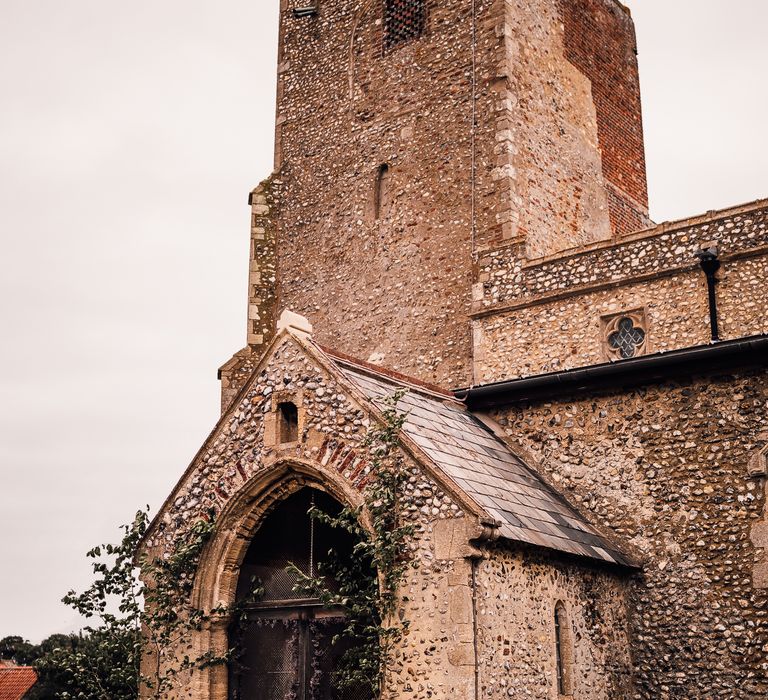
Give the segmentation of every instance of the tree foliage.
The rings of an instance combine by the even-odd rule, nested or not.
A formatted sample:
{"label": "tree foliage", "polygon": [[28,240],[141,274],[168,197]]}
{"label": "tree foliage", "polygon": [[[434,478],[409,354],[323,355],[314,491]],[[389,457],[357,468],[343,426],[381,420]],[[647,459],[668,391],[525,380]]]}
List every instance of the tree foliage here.
{"label": "tree foliage", "polygon": [[135,660],[138,653],[139,641],[136,635],[124,627],[102,627],[97,629],[88,628],[80,633],[61,640],[57,645],[41,654],[34,664],[39,676],[39,683],[28,696],[29,700],[99,700],[110,698],[117,700],[136,700]]}
{"label": "tree foliage", "polygon": [[41,650],[39,645],[33,644],[19,636],[8,636],[0,640],[0,659],[10,661],[19,666],[30,666],[41,654]]}
{"label": "tree foliage", "polygon": [[85,635],[81,634],[56,634],[52,635],[39,644],[33,644],[19,636],[6,637],[0,641],[0,659],[21,666],[35,666],[39,677],[38,683],[25,695],[25,700],[51,700],[60,696],[70,682],[69,678],[78,670],[77,652],[87,641]]}
{"label": "tree foliage", "polygon": [[[137,556],[149,523],[147,510],[137,512],[132,524],[123,526],[123,538],[119,544],[105,544],[93,548],[87,555],[93,561],[94,582],[82,593],[71,591],[62,600],[90,622],[80,634],[55,636],[37,647],[15,636],[1,641],[0,652],[18,663],[33,663],[41,679],[32,696],[38,700],[136,700],[142,687],[150,697],[160,698],[180,684],[188,671],[227,662],[230,652],[217,656],[209,652],[198,655],[183,650],[192,633],[202,630],[213,616],[233,612],[224,608],[205,611],[192,606],[191,594],[200,554],[215,530],[213,515],[195,522],[179,540],[177,547],[165,557]],[[142,670],[142,658],[155,662]]]}

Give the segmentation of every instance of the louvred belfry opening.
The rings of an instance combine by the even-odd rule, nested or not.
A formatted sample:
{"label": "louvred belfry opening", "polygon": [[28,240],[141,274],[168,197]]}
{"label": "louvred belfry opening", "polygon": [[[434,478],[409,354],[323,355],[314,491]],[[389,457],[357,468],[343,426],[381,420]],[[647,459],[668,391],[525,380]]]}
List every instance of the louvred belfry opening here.
{"label": "louvred belfry opening", "polygon": [[[307,598],[294,589],[299,578],[292,570],[293,565],[305,574],[316,576],[321,563],[331,549],[340,558],[351,557],[354,541],[346,531],[333,528],[311,517],[309,509],[316,508],[334,516],[342,507],[326,493],[310,488],[304,488],[275,507],[254,536],[240,570],[237,597],[245,606],[245,619],[232,627],[230,644],[239,651],[229,670],[229,700],[373,700],[363,688],[336,690],[334,672],[349,643],[342,637],[333,641],[343,631],[345,619],[339,610],[324,609],[318,600]],[[256,600],[248,600],[255,583],[263,590]],[[328,580],[328,587],[333,590],[334,582]]]}
{"label": "louvred belfry opening", "polygon": [[427,15],[427,0],[384,0],[384,40],[385,50],[390,50],[403,43],[420,37],[426,31]]}

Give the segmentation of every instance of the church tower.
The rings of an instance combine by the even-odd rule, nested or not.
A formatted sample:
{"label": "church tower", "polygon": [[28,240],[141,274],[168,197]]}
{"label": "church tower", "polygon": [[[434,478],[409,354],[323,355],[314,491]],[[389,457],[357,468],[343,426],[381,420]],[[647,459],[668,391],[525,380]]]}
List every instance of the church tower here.
{"label": "church tower", "polygon": [[274,331],[276,317],[286,307],[307,317],[314,325],[316,339],[347,353],[449,388],[474,382],[473,311],[489,283],[479,262],[500,253],[520,267],[576,247],[617,239],[647,224],[647,194],[634,25],[627,9],[614,0],[313,0],[281,0],[275,159],[275,172],[250,195],[253,213],[249,292],[248,347],[222,368],[225,405]]}

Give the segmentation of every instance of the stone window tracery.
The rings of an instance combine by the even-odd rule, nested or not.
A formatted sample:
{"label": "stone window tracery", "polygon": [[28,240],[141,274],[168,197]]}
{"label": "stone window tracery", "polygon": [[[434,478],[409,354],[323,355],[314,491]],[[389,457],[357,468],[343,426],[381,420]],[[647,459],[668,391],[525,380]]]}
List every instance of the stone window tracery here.
{"label": "stone window tracery", "polygon": [[384,47],[386,51],[392,50],[399,45],[422,36],[426,29],[427,17],[427,0],[384,0]]}
{"label": "stone window tracery", "polygon": [[616,351],[621,357],[625,359],[633,357],[637,354],[637,349],[644,343],[645,337],[645,332],[641,329],[636,327],[630,317],[622,317],[619,322],[616,331],[609,336],[609,343],[612,349]]}
{"label": "stone window tracery", "polygon": [[604,353],[609,360],[620,360],[633,358],[647,353],[648,347],[647,328],[644,310],[634,310],[617,314],[603,319],[603,341]]}

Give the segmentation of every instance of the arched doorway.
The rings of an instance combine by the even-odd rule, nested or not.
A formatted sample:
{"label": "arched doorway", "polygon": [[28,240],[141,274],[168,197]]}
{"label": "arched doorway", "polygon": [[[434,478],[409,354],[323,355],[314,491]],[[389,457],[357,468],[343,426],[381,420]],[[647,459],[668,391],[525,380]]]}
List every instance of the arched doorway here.
{"label": "arched doorway", "polygon": [[[338,514],[342,506],[330,496],[316,489],[305,487],[276,505],[264,520],[252,540],[241,566],[237,589],[237,599],[244,607],[243,619],[230,630],[232,646],[239,650],[238,658],[229,665],[229,700],[372,700],[363,689],[336,690],[332,672],[351,642],[343,637],[335,639],[344,629],[343,612],[324,608],[317,599],[309,598],[293,590],[299,578],[288,569],[293,564],[304,573],[315,576],[331,548],[339,559],[352,556],[354,540],[346,530],[331,527],[309,516],[312,506],[331,515]],[[247,600],[255,582],[264,592],[254,601]]]}

